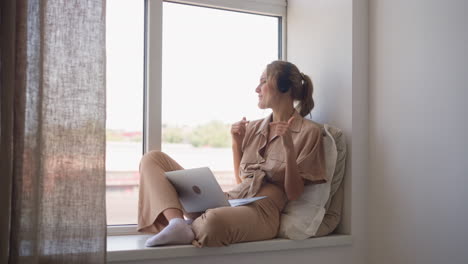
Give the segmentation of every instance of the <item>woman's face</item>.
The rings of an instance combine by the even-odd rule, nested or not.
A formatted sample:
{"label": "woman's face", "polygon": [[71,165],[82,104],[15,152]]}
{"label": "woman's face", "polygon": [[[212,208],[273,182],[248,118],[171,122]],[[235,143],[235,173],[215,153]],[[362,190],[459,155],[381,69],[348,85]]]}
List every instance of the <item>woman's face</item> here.
{"label": "woman's face", "polygon": [[261,76],[259,84],[255,90],[258,94],[259,99],[258,104],[259,109],[264,109],[271,108],[274,102],[275,94],[274,87],[267,79],[266,69]]}

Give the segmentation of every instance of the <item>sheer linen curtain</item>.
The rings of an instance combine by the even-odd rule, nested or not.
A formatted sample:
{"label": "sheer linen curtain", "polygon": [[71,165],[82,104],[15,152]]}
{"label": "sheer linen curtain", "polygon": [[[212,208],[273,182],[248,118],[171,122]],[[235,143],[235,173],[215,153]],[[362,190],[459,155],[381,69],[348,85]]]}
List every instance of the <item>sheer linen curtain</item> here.
{"label": "sheer linen curtain", "polygon": [[2,50],[0,59],[1,83],[1,195],[1,263],[104,263],[106,258],[105,171],[105,0],[1,0],[1,43]]}

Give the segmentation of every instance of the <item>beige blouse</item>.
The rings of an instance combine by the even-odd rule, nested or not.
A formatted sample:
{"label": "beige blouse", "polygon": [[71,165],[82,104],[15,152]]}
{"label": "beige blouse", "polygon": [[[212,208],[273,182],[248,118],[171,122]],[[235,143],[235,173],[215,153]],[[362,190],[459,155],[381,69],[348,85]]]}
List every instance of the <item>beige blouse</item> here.
{"label": "beige blouse", "polygon": [[[235,198],[248,198],[256,196],[260,196],[261,189],[270,183],[278,187],[283,193],[276,193],[276,200],[280,199],[285,200],[279,203],[284,204],[287,200],[284,187],[286,160],[284,147],[281,139],[276,134],[268,143],[269,128],[269,124],[272,120],[272,114],[264,119],[257,120],[249,122],[246,128],[246,134],[242,146],[243,155],[240,164],[240,178],[243,181],[232,190],[228,192],[229,196]],[[325,166],[324,152],[320,127],[299,115],[296,111],[290,128],[295,149],[297,155],[296,160],[300,176],[304,178],[306,183],[322,183],[327,181]]]}

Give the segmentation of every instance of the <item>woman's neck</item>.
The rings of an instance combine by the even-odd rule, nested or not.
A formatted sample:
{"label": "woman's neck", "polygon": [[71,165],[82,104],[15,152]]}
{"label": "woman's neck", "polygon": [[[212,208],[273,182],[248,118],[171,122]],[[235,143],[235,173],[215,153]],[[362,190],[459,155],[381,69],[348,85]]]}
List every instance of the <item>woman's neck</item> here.
{"label": "woman's neck", "polygon": [[284,121],[288,121],[293,115],[295,111],[294,107],[290,104],[282,104],[284,105],[279,105],[279,106],[273,109],[273,122]]}

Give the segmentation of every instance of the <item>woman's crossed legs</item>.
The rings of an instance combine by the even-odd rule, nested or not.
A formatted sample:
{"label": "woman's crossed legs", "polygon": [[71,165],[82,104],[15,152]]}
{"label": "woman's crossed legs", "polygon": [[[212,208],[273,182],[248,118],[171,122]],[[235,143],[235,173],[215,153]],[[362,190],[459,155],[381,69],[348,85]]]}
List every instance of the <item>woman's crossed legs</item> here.
{"label": "woman's crossed legs", "polygon": [[183,218],[184,212],[174,188],[165,176],[164,172],[183,169],[180,165],[166,154],[159,151],[151,151],[144,155],[140,163],[140,185],[138,219],[138,231],[157,233],[147,241],[147,246],[153,246],[167,244],[193,244],[198,247],[207,246],[221,246],[238,242],[268,239],[275,237],[279,226],[279,211],[270,199],[263,199],[247,206],[233,207],[224,207],[209,209],[198,218],[199,214],[185,214],[188,218],[195,219],[190,227]]}

